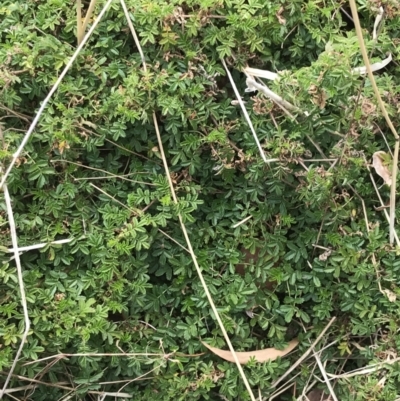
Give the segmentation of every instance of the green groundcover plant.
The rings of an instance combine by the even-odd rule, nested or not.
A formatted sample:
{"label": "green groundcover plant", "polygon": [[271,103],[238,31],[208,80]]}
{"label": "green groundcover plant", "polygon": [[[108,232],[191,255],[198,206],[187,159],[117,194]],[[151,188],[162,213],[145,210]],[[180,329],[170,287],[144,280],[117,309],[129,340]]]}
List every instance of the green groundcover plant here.
{"label": "green groundcover plant", "polygon": [[[348,5],[340,1],[190,0],[126,0],[149,68],[145,74],[120,3],[115,1],[55,93],[8,180],[20,247],[69,238],[69,243],[23,252],[21,256],[31,329],[8,389],[31,385],[15,395],[25,400],[98,399],[108,393],[124,392],[136,400],[245,400],[250,399],[235,365],[207,352],[200,340],[222,349],[226,346],[193,265],[177,217],[181,213],[206,281],[236,351],[285,347],[292,338],[299,338],[299,349],[285,358],[260,364],[253,360],[243,368],[255,393],[268,400],[276,389],[270,386],[300,357],[333,316],[337,318],[317,347],[327,373],[339,376],[374,363],[391,362],[381,369],[357,376],[331,379],[340,400],[395,400],[400,392],[396,360],[399,350],[399,261],[397,249],[388,243],[388,224],[368,169],[373,152],[393,149],[394,142],[379,109],[369,80],[350,71],[363,64]],[[2,0],[0,7],[0,161],[5,171],[41,103],[76,48],[76,7],[63,0],[28,1]],[[393,55],[393,62],[376,74],[376,81],[393,123],[398,126],[400,72],[398,62],[400,4],[396,0],[357,2],[372,63]],[[21,340],[24,324],[14,259],[7,249],[12,247],[4,195],[0,196],[0,383],[4,383]],[[246,93],[246,76],[240,71],[246,66],[282,72],[280,79],[269,84],[271,89],[298,108],[291,117],[259,92]],[[296,384],[278,397],[282,400],[297,398],[320,373],[312,354],[286,380]],[[225,59],[244,101],[269,163],[263,162],[220,59]],[[172,200],[152,119],[154,111],[159,123],[171,175],[179,200],[177,206]],[[385,12],[377,41],[372,38],[373,23],[381,5]],[[371,170],[384,204],[389,200],[389,187]],[[95,9],[96,16],[104,2],[100,0]],[[322,380],[315,385],[326,390]]]}

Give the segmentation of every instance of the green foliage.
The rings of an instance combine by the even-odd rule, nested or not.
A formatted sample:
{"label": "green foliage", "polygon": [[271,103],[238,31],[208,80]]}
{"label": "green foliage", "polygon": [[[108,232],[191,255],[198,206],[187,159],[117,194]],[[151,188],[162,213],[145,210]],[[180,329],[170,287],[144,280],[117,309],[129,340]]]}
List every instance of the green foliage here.
{"label": "green foliage", "polygon": [[[384,360],[400,350],[397,328],[400,318],[398,302],[390,302],[377,285],[400,297],[398,253],[387,243],[387,224],[370,179],[364,159],[386,146],[379,129],[393,142],[376,105],[369,81],[351,73],[351,68],[363,65],[356,37],[338,2],[241,0],[142,0],[127,2],[150,69],[144,74],[120,4],[115,2],[55,94],[9,180],[20,246],[73,237],[73,242],[22,253],[24,281],[32,326],[16,374],[50,383],[71,383],[77,399],[83,399],[92,391],[126,391],[137,400],[179,400],[250,399],[235,366],[203,351],[200,338],[220,348],[226,347],[188,253],[177,215],[183,218],[208,285],[235,348],[240,351],[283,346],[298,335],[301,353],[334,315],[339,318],[328,334],[336,343],[322,353],[328,373],[344,372]],[[40,104],[76,47],[76,13],[67,1],[3,1],[0,7],[0,122],[2,133],[1,163],[6,167]],[[23,332],[23,318],[14,262],[2,247],[12,247],[3,197],[0,202],[0,368],[4,373],[10,368]],[[397,366],[389,365],[383,388],[379,372],[337,383],[341,400],[395,400],[399,395]],[[302,111],[293,120],[259,94],[244,95],[245,77],[238,71],[247,64],[259,68],[285,72],[270,87]],[[244,369],[252,387],[268,398],[273,392],[269,384],[285,372],[299,354],[261,365],[251,361]],[[390,51],[397,60],[399,9],[388,0],[386,21],[377,43],[365,32],[374,62]],[[264,165],[240,108],[231,104],[234,95],[219,58],[225,57],[243,96],[267,157],[280,162]],[[377,75],[378,85],[391,115],[396,117],[399,105],[397,64],[393,63]],[[179,198],[177,206],[172,201],[152,121],[153,110],[159,120],[171,176]],[[39,385],[31,397],[36,400],[59,399],[67,394],[65,389]],[[296,389],[304,389],[314,368],[308,360],[301,366]],[[371,1],[361,8],[363,27],[372,27],[376,12]],[[241,276],[235,266],[245,261],[244,248],[256,254]],[[61,353],[86,355],[40,360]],[[137,356],[98,356],[92,354],[117,354],[123,351]],[[319,159],[338,158],[334,167]],[[367,232],[362,199],[370,222]],[[389,190],[384,186],[380,191],[386,202]],[[14,378],[12,387],[28,383]],[[249,215],[253,218],[232,229]]]}

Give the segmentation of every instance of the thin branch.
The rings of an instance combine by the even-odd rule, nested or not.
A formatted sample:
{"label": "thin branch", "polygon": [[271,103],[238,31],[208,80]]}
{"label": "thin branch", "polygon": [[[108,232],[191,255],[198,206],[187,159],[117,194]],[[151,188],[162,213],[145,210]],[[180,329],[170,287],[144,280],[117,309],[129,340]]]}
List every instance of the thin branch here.
{"label": "thin branch", "polygon": [[141,59],[144,72],[147,72],[147,66],[144,54],[139,40],[130,17],[126,4],[124,0],[120,0],[120,3],[123,9],[130,31],[132,35]]}
{"label": "thin branch", "polygon": [[38,386],[34,385],[27,385],[25,386],[17,387],[9,389],[6,389],[4,392],[4,394],[10,395],[10,393],[18,392],[21,391],[25,391],[30,389],[34,389]]}
{"label": "thin branch", "polygon": [[303,362],[314,349],[324,335],[332,324],[335,321],[336,317],[333,317],[325,327],[314,342],[313,342],[309,348],[292,366],[279,378],[272,383],[270,387],[273,388],[275,387],[286,377],[299,365]]}
{"label": "thin branch", "polygon": [[158,231],[162,233],[165,236],[175,243],[183,249],[190,254],[190,253],[189,249],[188,249],[182,245],[172,237],[162,230],[158,228]]}
{"label": "thin branch", "polygon": [[86,181],[93,180],[112,179],[119,178],[123,180],[129,181],[129,182],[141,184],[154,186],[156,184],[139,181],[128,179],[124,177],[126,177],[134,174],[132,174],[116,175],[112,174],[108,176],[90,177],[88,177],[74,178],[74,181]]}
{"label": "thin branch", "polygon": [[145,380],[146,376],[147,376],[161,367],[161,365],[157,365],[152,369],[145,373],[133,379],[132,379],[119,388],[119,392],[121,391],[127,386],[133,382],[143,380]]}
{"label": "thin branch", "polygon": [[[227,333],[204,278],[202,271],[198,263],[185,225],[182,218],[181,214],[178,214],[178,218],[189,250],[198,275],[212,310],[229,348],[232,354],[243,381],[252,401],[256,401],[248,381]],[[170,188],[171,193],[174,203],[178,205],[178,200],[171,177],[167,160],[166,159],[162,140],[155,111],[153,113],[153,120],[162,159],[164,167]],[[144,72],[147,70],[146,64],[141,46],[132,23],[124,0],[119,0],[122,6],[131,32],[142,59]],[[260,150],[262,151],[263,159],[266,160],[265,156],[263,153],[261,146],[259,146]]]}
{"label": "thin branch", "polygon": [[306,397],[306,393],[312,389],[317,383],[317,382],[315,379],[310,385],[309,382],[311,381],[311,377],[310,377],[306,386],[304,386],[302,393],[296,400],[297,401],[303,401],[304,397]]}
{"label": "thin branch", "polygon": [[344,373],[339,375],[327,373],[328,376],[332,379],[343,379],[352,377],[360,375],[367,375],[367,374],[375,372],[381,369],[387,368],[388,365],[391,365],[400,362],[400,358],[394,358],[396,359],[386,361],[379,363],[371,365],[365,368],[361,368],[353,370],[354,371]]}
{"label": "thin branch", "polygon": [[[381,293],[388,298],[390,297],[388,290],[383,290],[381,284],[381,280],[378,268],[378,263],[374,252],[373,251],[371,255],[377,279],[378,288]],[[366,229],[369,238],[370,231],[370,228],[368,219],[367,212],[364,200],[353,187],[350,183],[349,186],[360,200],[362,204]]]}
{"label": "thin branch", "polygon": [[[365,157],[364,155],[364,158],[365,164],[369,172],[370,178],[372,182],[380,202],[384,212],[386,218],[389,224],[390,220],[390,217],[386,210],[385,205],[382,198],[380,194],[377,186],[373,176],[370,169],[369,165]],[[400,247],[400,241],[396,231],[395,229],[394,233],[394,237],[398,246]]]}
{"label": "thin branch", "polygon": [[83,32],[82,20],[81,1],[82,0],[77,0],[76,5],[77,3],[77,41],[78,45],[79,45],[83,37],[84,31]]}
{"label": "thin branch", "polygon": [[[76,125],[74,124],[73,126],[78,128],[93,135],[102,139],[107,142],[112,144],[122,150],[149,161],[159,165],[162,163],[158,163],[158,162],[138,153],[131,150],[107,138],[103,138],[102,135],[99,134],[80,125]],[[84,124],[84,122],[81,123]]]}
{"label": "thin branch", "polygon": [[269,401],[271,401],[275,398],[284,393],[293,386],[297,385],[296,384],[295,382],[291,383],[290,383],[284,386],[269,397]]}
{"label": "thin branch", "polygon": [[93,187],[111,199],[134,214],[137,215],[139,215],[143,212],[139,209],[138,209],[135,210],[129,207],[108,193],[102,189],[91,183],[88,184]]}
{"label": "thin branch", "polygon": [[[48,245],[55,245],[68,243],[74,240],[73,238],[69,238],[71,239],[66,239],[58,240],[46,243],[41,243],[33,245],[28,246],[20,247],[16,250],[19,253],[37,249],[39,249],[43,248]],[[16,249],[12,248],[8,248],[7,251],[10,253],[14,253]]]}
{"label": "thin branch", "polygon": [[22,401],[11,394],[8,394],[8,396],[12,399],[16,401]]}
{"label": "thin branch", "polygon": [[[70,391],[76,391],[76,389],[69,387],[65,386],[66,382],[58,383],[52,383],[46,382],[39,380],[30,378],[23,376],[12,374],[12,376],[22,381],[26,381],[43,385],[50,387],[52,387]],[[99,395],[103,395],[117,397],[127,398],[131,398],[133,397],[129,394],[122,393],[118,392],[107,392],[90,390],[86,393],[90,394]],[[0,372],[1,375],[4,372]]]}
{"label": "thin branch", "polygon": [[[246,82],[250,90],[257,90],[261,92],[272,100],[293,120],[297,122],[296,118],[287,110],[301,112],[301,110],[270,90],[261,80],[260,84],[255,81],[251,76],[247,74],[247,78]],[[307,138],[319,152],[323,159],[327,159],[327,156],[323,152],[319,145],[309,136],[311,135],[306,134]],[[303,112],[304,116],[309,116],[309,112]]]}
{"label": "thin branch", "polygon": [[381,129],[378,124],[374,123],[374,124],[377,128],[381,134],[384,140],[390,154],[393,159],[393,154],[391,149],[388,143],[387,139],[385,135]]}
{"label": "thin branch", "polygon": [[232,228],[236,228],[243,224],[249,220],[254,216],[251,215],[249,216],[248,216],[242,220],[232,226]]}
{"label": "thin branch", "polygon": [[[55,160],[50,160],[51,163],[66,163],[74,165],[85,168],[91,170],[101,172],[109,175],[108,179],[109,178],[117,178],[134,183],[142,184],[151,186],[155,186],[156,184],[145,182],[133,180],[126,178],[126,175],[119,175],[112,173],[109,172],[105,170],[92,167],[84,165],[83,164],[61,159],[57,160],[58,159],[53,159]],[[75,181],[81,180],[85,180],[96,179],[100,177],[84,177],[86,178],[74,178]],[[103,178],[101,176],[100,179]]]}
{"label": "thin branch", "polygon": [[329,159],[300,159],[304,162],[335,162],[339,159],[335,158],[337,159],[331,159],[327,158]]}
{"label": "thin branch", "polygon": [[338,401],[337,397],[332,386],[328,377],[327,378],[327,373],[324,367],[318,354],[313,350],[313,353],[314,357],[316,360],[321,373],[328,388],[330,393],[331,398],[332,396],[333,401]]}
{"label": "thin branch", "polygon": [[111,4],[113,0],[107,0],[107,1],[100,13],[94,22],[92,26],[88,32],[84,37],[81,43],[77,48],[58,78],[43,102],[31,124],[20,145],[14,154],[11,162],[3,176],[0,182],[0,188],[2,188],[6,181],[11,171],[29,139],[33,132],[41,116],[49,101],[57,89],[79,54],[101,20]]}
{"label": "thin branch", "polygon": [[[26,366],[46,361],[55,359],[59,359],[75,357],[156,357],[168,359],[171,355],[175,355],[178,353],[161,354],[163,353],[102,353],[98,353],[92,352],[94,353],[74,353],[76,354],[62,353],[53,355],[25,363],[21,366]],[[198,356],[203,354],[195,354],[192,356]],[[187,354],[183,356],[188,356]]]}
{"label": "thin branch", "polygon": [[110,397],[125,398],[131,398],[133,397],[131,394],[118,392],[110,392],[92,391],[88,391],[88,394],[94,394],[104,396],[104,398],[108,396]]}
{"label": "thin branch", "polygon": [[23,279],[22,269],[19,252],[18,251],[18,242],[15,223],[14,218],[11,201],[7,185],[4,184],[3,188],[6,205],[11,236],[16,266],[20,292],[22,308],[23,308],[24,322],[25,328],[21,339],[21,343],[18,349],[17,353],[15,357],[0,394],[0,400],[2,398],[11,378],[21,354],[27,338],[30,328],[30,323],[28,310]]}
{"label": "thin branch", "polygon": [[[28,124],[32,119],[32,117],[17,112],[1,104],[0,105],[0,109],[2,109],[8,112],[16,117],[17,117],[27,122]],[[1,119],[4,118],[3,116]]]}
{"label": "thin branch", "polygon": [[94,10],[97,0],[91,0],[89,7],[82,25],[82,35],[80,38],[78,35],[78,44],[80,43],[85,32],[89,22]]}
{"label": "thin branch", "polygon": [[[108,197],[113,200],[120,205],[133,213],[137,215],[140,215],[144,210],[143,211],[138,209],[136,211],[130,208],[105,191],[95,185],[91,183],[89,184]],[[158,228],[158,231],[175,243],[183,249],[189,253],[190,253],[190,251],[169,235],[162,230]]]}
{"label": "thin branch", "polygon": [[236,86],[227,66],[224,59],[222,57],[221,59],[222,63],[226,71],[238,101],[242,109],[243,113],[252,133],[255,141],[259,150],[261,156],[264,162],[267,163],[267,161],[263,148],[262,148],[255,130],[247,111],[245,106]]}
{"label": "thin branch", "polygon": [[[261,92],[272,100],[277,104],[284,107],[285,109],[297,112],[301,112],[297,107],[288,102],[271,90],[264,84],[260,84],[256,82],[253,78],[248,77],[246,80],[246,83],[249,88],[260,91]],[[291,118],[295,119],[294,118],[291,114],[289,114]]]}

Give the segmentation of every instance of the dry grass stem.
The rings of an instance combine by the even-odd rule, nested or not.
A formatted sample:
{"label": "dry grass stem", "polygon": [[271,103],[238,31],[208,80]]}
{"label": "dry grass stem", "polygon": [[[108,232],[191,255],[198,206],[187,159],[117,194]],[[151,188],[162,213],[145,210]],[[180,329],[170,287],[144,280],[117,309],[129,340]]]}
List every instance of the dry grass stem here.
{"label": "dry grass stem", "polygon": [[[249,89],[252,89],[260,91],[272,100],[277,104],[284,107],[285,109],[297,112],[302,112],[297,107],[288,102],[271,90],[264,84],[260,84],[256,82],[253,78],[248,77],[246,80],[246,83]],[[290,117],[294,118],[293,116]]]}
{"label": "dry grass stem", "polygon": [[382,130],[381,129],[378,124],[374,124],[377,128],[381,134],[383,138],[388,149],[388,151],[390,154],[393,160],[393,154],[386,137]]}
{"label": "dry grass stem", "polygon": [[162,230],[158,228],[158,231],[162,232],[161,233],[172,241],[179,246],[184,250],[190,254],[190,251],[176,240],[169,235],[165,232]]}
{"label": "dry grass stem", "polygon": [[107,138],[105,138],[101,135],[87,128],[82,126],[83,125],[88,125],[92,127],[96,127],[96,125],[92,123],[87,122],[89,121],[82,120],[81,125],[79,125],[73,124],[73,126],[82,130],[86,133],[90,133],[90,134],[100,138],[106,142],[110,143],[120,149],[126,152],[134,155],[138,157],[152,162],[153,163],[161,165],[161,163],[158,163],[151,159],[139,153],[133,151],[111,140]]}
{"label": "dry grass stem", "polygon": [[25,386],[17,387],[10,389],[6,389],[3,394],[10,395],[11,392],[12,393],[16,392],[30,390],[30,389],[34,389],[38,386],[34,385],[27,385]]}
{"label": "dry grass stem", "polygon": [[338,159],[300,159],[304,162],[337,162]]}
{"label": "dry grass stem", "polygon": [[131,212],[136,215],[140,215],[141,213],[142,212],[138,209],[135,210],[129,207],[108,193],[102,189],[91,183],[88,184],[93,187],[111,199],[118,204]]}
{"label": "dry grass stem", "polygon": [[89,22],[93,13],[94,9],[96,5],[97,0],[91,0],[89,7],[82,25],[82,30],[81,37],[78,37],[78,45],[82,41],[84,33],[85,33]]}
{"label": "dry grass stem", "polygon": [[[179,214],[178,216],[182,231],[186,241],[188,249],[190,253],[198,275],[206,295],[219,326],[222,332],[230,350],[234,356],[235,362],[252,401],[256,401],[248,381],[230,340],[217,309],[215,305],[206,283],[192,246],[190,239],[181,215]],[[153,112],[153,121],[156,132],[159,147],[164,167],[170,188],[171,193],[174,203],[178,205],[178,200],[171,177],[167,160],[166,159],[163,145],[157,119],[155,112]],[[119,0],[122,6],[130,29],[143,63],[143,68],[145,72],[147,69],[145,59],[141,46],[132,23],[124,0]],[[266,156],[262,153],[264,161]],[[262,150],[261,145],[260,148]]]}
{"label": "dry grass stem", "polygon": [[160,368],[160,366],[155,366],[154,368],[143,374],[133,379],[132,379],[126,383],[122,386],[121,385],[120,389],[117,391],[120,392],[127,386],[133,382],[138,381],[145,380],[148,375],[149,375]]}
{"label": "dry grass stem", "polygon": [[[77,353],[73,354],[63,353],[53,355],[25,363],[21,366],[26,366],[39,363],[56,359],[60,359],[76,357],[147,357],[145,358],[154,357],[168,359],[173,355],[177,354],[179,353],[171,353],[167,354],[159,353],[128,353],[123,352],[119,353]],[[197,356],[203,354],[195,354],[191,356]],[[182,356],[188,356],[187,354]]]}
{"label": "dry grass stem", "polygon": [[[95,185],[91,183],[90,184],[90,185],[117,203],[123,207],[136,215],[141,215],[143,211],[139,210],[140,209],[134,210],[130,208],[126,205],[118,200],[114,197]],[[186,248],[177,241],[162,230],[158,228],[158,231],[168,238],[183,249],[189,253],[191,252]]]}
{"label": "dry grass stem", "polygon": [[383,102],[372,71],[364,41],[362,30],[358,15],[357,6],[355,0],[350,0],[350,5],[361,51],[371,84],[373,88],[379,105],[383,115],[396,140],[394,153],[392,175],[393,183],[391,186],[390,203],[389,236],[390,243],[393,244],[394,238],[395,210],[397,168],[399,149],[399,136],[390,118]]}
{"label": "dry grass stem", "polygon": [[133,180],[126,178],[127,175],[117,175],[109,172],[105,170],[87,166],[80,163],[78,163],[66,160],[58,159],[54,159],[56,160],[50,160],[51,163],[66,163],[78,166],[78,167],[82,167],[91,170],[101,172],[108,175],[108,177],[90,177],[78,178],[74,178],[75,181],[84,180],[98,179],[111,178],[116,178],[120,179],[134,183],[147,185],[151,186],[155,186],[156,184],[148,182],[145,182]]}
{"label": "dry grass stem", "polygon": [[[247,75],[246,83],[249,90],[257,90],[264,94],[272,100],[292,119],[296,122],[296,119],[287,109],[301,113],[308,117],[308,112],[303,112],[295,106],[288,102],[272,91],[263,83],[257,83],[254,79]],[[329,160],[320,147],[307,133],[306,137],[318,151],[324,160]],[[246,110],[246,116],[248,116],[247,111],[243,105],[242,109]],[[272,118],[276,126],[276,123],[271,113]],[[231,80],[231,77],[227,69],[227,71]],[[232,81],[232,86],[234,84],[233,79]],[[242,101],[241,97],[239,102]],[[237,87],[234,85],[234,89]],[[269,160],[265,162],[270,162]],[[334,161],[333,165],[336,163]]]}
{"label": "dry grass stem", "polygon": [[[2,104],[0,104],[0,109],[2,109],[6,111],[12,115],[25,121],[29,124],[32,119],[33,118],[29,116],[21,113],[16,112],[16,111],[9,108]],[[10,116],[4,116],[0,118],[1,121],[4,117],[5,118]]]}
{"label": "dry grass stem", "polygon": [[123,180],[131,182],[137,184],[141,184],[154,186],[156,184],[144,182],[140,181],[132,180],[125,177],[129,176],[133,174],[117,175],[111,174],[108,176],[90,177],[74,178],[74,181],[84,181],[95,180],[112,179],[119,178]]}
{"label": "dry grass stem", "polygon": [[[358,193],[354,188],[352,185],[348,184],[349,186],[359,199],[362,204],[364,219],[365,224],[368,235],[369,236],[370,229],[368,217],[366,208],[364,200]],[[374,267],[377,269],[377,263],[374,252],[373,254],[372,252],[372,256]],[[377,275],[378,285],[381,293],[382,293],[382,289],[380,283],[380,278],[378,273],[377,270],[376,270]]]}
{"label": "dry grass stem", "polygon": [[278,74],[267,70],[258,69],[247,66],[243,70],[243,71],[246,75],[247,76],[251,76],[252,79],[254,79],[254,76],[267,79],[270,80],[274,80],[278,78],[279,76]]}
{"label": "dry grass stem", "polygon": [[316,360],[321,373],[327,386],[331,397],[332,397],[333,401],[338,401],[338,400],[335,393],[333,388],[328,377],[327,378],[327,373],[324,367],[318,354],[313,350],[313,353],[314,357]]}
{"label": "dry grass stem", "polygon": [[[295,400],[297,401],[301,401],[306,397],[306,393],[308,392],[317,384],[317,380],[315,380],[309,385],[307,384],[303,389],[302,394]],[[310,382],[311,378],[311,376],[309,379]]]}
{"label": "dry grass stem", "polygon": [[60,74],[58,78],[46,97],[43,101],[37,113],[23,139],[20,145],[14,154],[12,160],[0,181],[0,188],[2,188],[6,181],[9,175],[17,160],[21,154],[26,144],[30,138],[41,116],[49,101],[55,92],[58,88],[63,79],[69,70],[81,51],[88,40],[103,17],[113,0],[107,0],[103,8],[90,29],[83,39],[80,45],[79,45],[63,70]]}
{"label": "dry grass stem", "polygon": [[238,101],[240,105],[246,120],[253,135],[255,141],[259,150],[259,152],[264,162],[267,163],[267,160],[263,149],[260,143],[249,115],[241,97],[233,79],[226,64],[224,59],[220,59],[225,69],[227,74]]}
{"label": "dry grass stem", "polygon": [[144,72],[148,71],[147,70],[147,66],[144,54],[139,40],[130,17],[126,4],[124,0],[120,0],[120,3],[123,9],[130,31],[132,35],[141,59]]}
{"label": "dry grass stem", "polygon": [[274,394],[270,396],[268,400],[271,401],[277,397],[281,394],[285,392],[292,387],[295,386],[296,383],[291,383],[287,385],[278,390],[279,391],[274,392]]}
{"label": "dry grass stem", "polygon": [[251,216],[248,216],[242,220],[232,226],[232,228],[236,228],[243,224],[252,218],[254,216],[249,215]]}
{"label": "dry grass stem", "polygon": [[[388,298],[390,302],[394,302],[391,299],[392,295],[391,291],[387,289],[383,290],[381,284],[381,280],[378,268],[379,265],[374,252],[371,256],[377,279],[378,288],[381,293],[387,298]],[[369,237],[370,229],[365,203],[363,199],[353,187],[349,184],[348,183],[349,186],[360,200],[362,204],[366,229]]]}
{"label": "dry grass stem", "polygon": [[[64,390],[70,391],[71,393],[76,391],[76,388],[65,386],[69,383],[66,382],[52,383],[30,378],[24,376],[12,374],[11,376],[19,380],[42,385],[50,387],[58,388]],[[118,392],[106,392],[102,391],[88,390],[86,394],[100,395],[104,395],[123,398],[133,398],[130,394]],[[1,375],[6,373],[0,372]]]}
{"label": "dry grass stem", "polygon": [[[370,169],[370,168],[364,156],[364,160],[367,168],[369,172],[370,178],[372,182],[376,192],[381,205],[383,211],[388,222],[389,224],[390,218],[390,217],[386,210],[385,205],[383,201],[375,181]],[[400,247],[400,243],[398,235],[395,229],[394,233],[394,237],[398,246]]]}
{"label": "dry grass stem", "polygon": [[9,225],[13,247],[19,285],[22,308],[23,308],[24,322],[24,331],[22,335],[21,342],[9,372],[5,381],[2,389],[0,392],[0,399],[2,399],[19,359],[26,341],[30,328],[30,322],[25,291],[23,280],[22,268],[18,248],[18,242],[16,230],[10,195],[9,194],[7,185],[5,183],[3,187],[4,194],[8,217]]}
{"label": "dry grass stem", "polygon": [[379,370],[387,368],[388,365],[391,365],[400,362],[400,358],[396,358],[391,360],[386,361],[376,364],[370,365],[369,367],[356,369],[352,371],[337,375],[338,374],[333,374],[327,373],[327,377],[328,375],[331,379],[344,379],[361,375],[365,375],[379,371]]}
{"label": "dry grass stem", "polygon": [[333,317],[328,323],[318,336],[315,341],[314,341],[306,352],[280,377],[271,384],[271,388],[275,387],[286,377],[304,361],[313,351],[315,347],[319,342],[333,323],[337,317]]}
{"label": "dry grass stem", "polygon": [[[117,203],[123,207],[136,215],[140,215],[144,212],[143,211],[138,209],[135,210],[130,208],[126,205],[118,200],[114,197],[102,189],[91,183],[88,185],[90,185]],[[158,228],[158,231],[168,238],[183,249],[190,254],[190,253],[189,249],[188,249],[182,245],[177,241],[162,230]]]}
{"label": "dry grass stem", "polygon": [[77,0],[76,5],[77,3],[77,39],[78,45],[79,45],[83,37],[83,33],[82,18],[81,4],[81,0]]}
{"label": "dry grass stem", "polygon": [[[19,254],[20,253],[32,250],[39,249],[43,248],[48,245],[58,245],[68,243],[74,240],[73,238],[69,238],[69,239],[58,240],[46,243],[41,243],[33,245],[28,246],[20,247],[16,250]],[[15,253],[15,249],[13,248],[9,248],[6,250],[10,253]]]}
{"label": "dry grass stem", "polygon": [[89,391],[90,394],[94,394],[99,395],[105,398],[106,397],[127,398],[131,398],[133,397],[131,394],[119,392],[109,392],[93,391]]}

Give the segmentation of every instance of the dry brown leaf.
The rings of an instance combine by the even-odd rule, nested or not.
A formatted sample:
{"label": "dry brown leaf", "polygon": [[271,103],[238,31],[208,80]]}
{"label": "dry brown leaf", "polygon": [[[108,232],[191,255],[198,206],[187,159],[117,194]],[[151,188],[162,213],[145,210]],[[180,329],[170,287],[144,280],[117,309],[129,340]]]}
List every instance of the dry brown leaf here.
{"label": "dry brown leaf", "polygon": [[286,19],[283,17],[282,16],[283,11],[284,13],[284,9],[282,5],[278,11],[277,10],[276,17],[278,18],[278,22],[283,25],[287,24],[286,23]]}
{"label": "dry brown leaf", "polygon": [[384,160],[387,156],[387,154],[386,153],[382,151],[378,151],[373,154],[373,166],[377,174],[384,180],[386,184],[390,186],[392,182],[391,172],[390,171],[388,167],[384,164]]}
{"label": "dry brown leaf", "polygon": [[390,303],[391,302],[395,302],[397,298],[396,294],[390,290],[389,289],[385,289],[384,291],[383,289],[383,292],[387,297]]}
{"label": "dry brown leaf", "polygon": [[332,251],[333,250],[329,249],[327,250],[320,255],[319,255],[318,259],[321,261],[326,261],[330,255],[331,255]]}
{"label": "dry brown leaf", "polygon": [[[241,365],[247,364],[253,356],[257,362],[264,362],[277,359],[279,357],[283,357],[294,349],[298,344],[298,339],[293,339],[295,340],[290,341],[288,347],[282,350],[278,350],[274,348],[270,348],[266,349],[247,352],[236,352],[237,357]],[[231,362],[235,362],[233,355],[230,351],[218,349],[207,344],[203,342],[201,343],[212,352],[223,359]]]}

